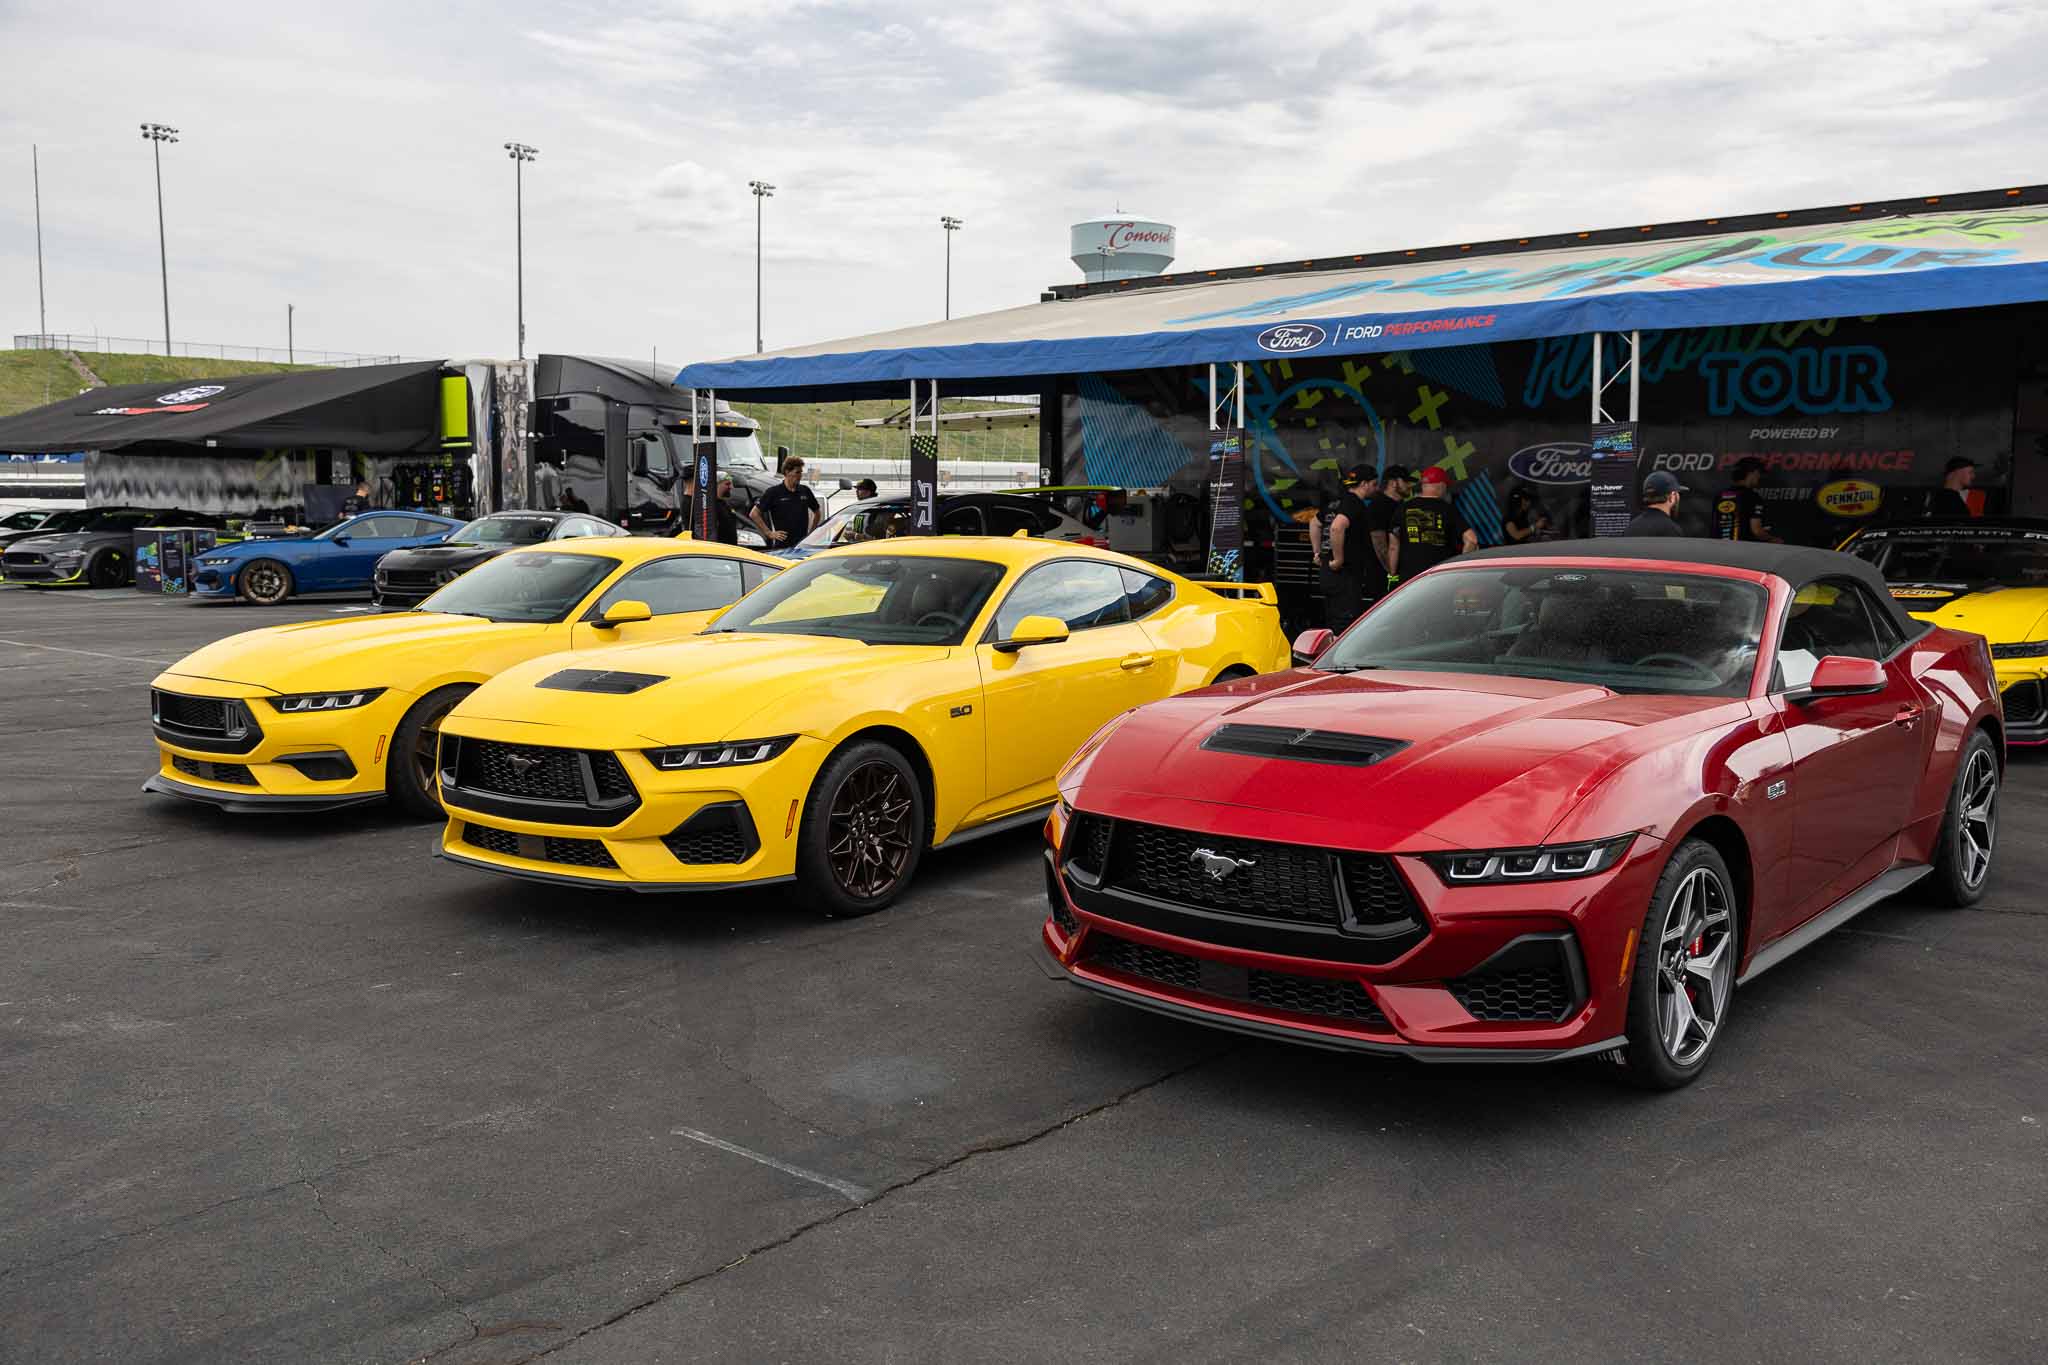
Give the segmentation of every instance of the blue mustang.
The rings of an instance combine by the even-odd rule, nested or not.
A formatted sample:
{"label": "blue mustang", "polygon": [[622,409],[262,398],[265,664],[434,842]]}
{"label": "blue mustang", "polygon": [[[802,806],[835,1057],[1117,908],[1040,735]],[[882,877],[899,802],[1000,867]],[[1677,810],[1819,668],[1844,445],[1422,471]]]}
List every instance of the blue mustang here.
{"label": "blue mustang", "polygon": [[195,595],[217,599],[236,596],[258,605],[277,605],[296,593],[369,592],[375,563],[390,551],[442,541],[465,522],[434,514],[396,511],[373,511],[355,516],[315,535],[257,539],[219,546],[200,557],[193,579]]}

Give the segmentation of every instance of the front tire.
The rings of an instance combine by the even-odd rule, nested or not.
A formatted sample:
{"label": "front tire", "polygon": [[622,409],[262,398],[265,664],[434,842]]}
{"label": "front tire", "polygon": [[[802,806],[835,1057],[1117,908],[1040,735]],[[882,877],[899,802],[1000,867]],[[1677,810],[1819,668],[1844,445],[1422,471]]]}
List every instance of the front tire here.
{"label": "front tire", "polygon": [[1738,909],[1733,880],[1720,853],[1704,840],[1688,839],[1674,853],[1653,891],[1637,943],[1627,1015],[1625,1073],[1631,1082],[1646,1089],[1671,1090],[1691,1083],[1706,1067],[1722,1035],[1732,1007],[1740,949]]}
{"label": "front tire", "polygon": [[129,580],[125,558],[118,551],[105,551],[93,559],[88,567],[87,578],[89,585],[94,588],[105,589],[119,588],[128,584]]}
{"label": "front tire", "polygon": [[438,797],[437,775],[439,728],[443,717],[475,688],[465,684],[439,688],[412,704],[397,727],[387,761],[387,794],[390,801],[405,813],[425,820],[442,820],[446,815]]}
{"label": "front tire", "polygon": [[1933,873],[1928,879],[1933,899],[1941,905],[1961,908],[1980,901],[1988,884],[1997,832],[1997,808],[2001,776],[1996,747],[1989,735],[1981,729],[1974,732],[1961,751],[1939,839]]}
{"label": "front tire", "polygon": [[815,780],[804,806],[796,860],[798,881],[805,898],[820,911],[833,917],[855,917],[879,911],[894,902],[913,877],[927,842],[928,819],[922,786],[910,762],[897,749],[874,740],[850,746],[830,757]]}
{"label": "front tire", "polygon": [[291,596],[294,584],[290,570],[278,560],[264,558],[255,560],[241,570],[236,580],[238,593],[244,601],[257,605],[273,606],[282,604]]}

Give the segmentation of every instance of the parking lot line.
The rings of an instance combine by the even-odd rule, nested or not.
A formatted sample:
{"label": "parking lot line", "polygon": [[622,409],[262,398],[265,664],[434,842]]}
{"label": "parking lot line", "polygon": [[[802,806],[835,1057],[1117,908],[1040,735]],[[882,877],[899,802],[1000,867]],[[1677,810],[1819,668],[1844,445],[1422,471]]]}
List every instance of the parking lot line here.
{"label": "parking lot line", "polygon": [[734,1154],[834,1191],[856,1204],[864,1204],[873,1197],[872,1192],[854,1184],[802,1168],[691,1128],[679,1127],[672,1130],[673,1134]]}
{"label": "parking lot line", "polygon": [[159,667],[167,666],[175,660],[145,658],[40,644],[9,639],[0,639],[0,645],[5,645],[100,658],[148,664]]}

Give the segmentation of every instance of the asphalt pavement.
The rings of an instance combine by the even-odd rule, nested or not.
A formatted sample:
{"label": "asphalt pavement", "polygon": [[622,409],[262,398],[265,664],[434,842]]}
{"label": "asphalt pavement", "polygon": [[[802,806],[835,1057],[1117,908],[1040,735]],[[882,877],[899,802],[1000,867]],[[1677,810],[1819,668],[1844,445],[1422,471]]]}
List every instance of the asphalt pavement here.
{"label": "asphalt pavement", "polygon": [[236,820],[137,790],[153,766],[145,687],[162,663],[233,631],[360,608],[335,602],[268,610],[104,593],[0,591],[0,1294],[0,1360],[263,1361],[1551,1360],[2039,1360],[2048,1331],[2048,1071],[2040,989],[2048,969],[2048,762],[2013,762],[1992,894],[1971,912],[1889,902],[1743,990],[1714,1067],[1691,1089],[1659,1097],[1620,1088],[1601,1065],[1436,1067],[1286,1048],[1126,1010],[1048,978],[1031,950],[1044,903],[1035,834],[1020,832],[935,856],[899,907],[862,921],[825,922],[769,892],[674,899],[566,891],[483,876],[431,858],[431,829],[381,811]]}

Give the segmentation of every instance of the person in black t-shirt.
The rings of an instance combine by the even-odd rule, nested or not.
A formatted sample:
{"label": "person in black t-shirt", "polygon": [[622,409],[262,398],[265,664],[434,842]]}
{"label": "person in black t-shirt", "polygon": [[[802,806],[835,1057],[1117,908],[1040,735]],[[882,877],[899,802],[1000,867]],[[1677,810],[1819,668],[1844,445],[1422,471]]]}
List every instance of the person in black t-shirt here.
{"label": "person in black t-shirt", "polygon": [[1975,515],[1965,496],[1965,491],[1972,486],[1977,463],[1965,457],[1957,456],[1948,461],[1945,467],[1942,487],[1935,491],[1929,504],[1928,516],[1938,518],[1969,518]]}
{"label": "person in black t-shirt", "polygon": [[820,513],[819,504],[812,490],[801,482],[805,465],[801,457],[791,456],[783,461],[781,482],[758,497],[748,515],[767,540],[771,549],[792,546],[805,537],[816,526]]}
{"label": "person in black t-shirt", "polygon": [[1629,523],[1624,531],[1627,536],[1658,536],[1677,537],[1686,534],[1674,518],[1683,487],[1675,475],[1662,470],[1652,472],[1645,480],[1643,486],[1643,507]]}
{"label": "person in black t-shirt", "polygon": [[1762,480],[1764,469],[1762,461],[1747,456],[1736,464],[1731,486],[1716,499],[1715,524],[1718,537],[1727,540],[1785,543],[1781,537],[1772,532],[1767,522],[1764,501],[1757,490]]}
{"label": "person in black t-shirt", "polygon": [[1375,600],[1389,589],[1399,572],[1398,559],[1401,537],[1401,509],[1412,494],[1411,474],[1403,465],[1388,465],[1382,473],[1379,492],[1367,507],[1365,523],[1369,545],[1377,562],[1365,570],[1371,580],[1366,587],[1366,597]]}
{"label": "person in black t-shirt", "polygon": [[1477,536],[1448,497],[1449,474],[1437,465],[1422,471],[1420,496],[1404,503],[1401,514],[1401,537],[1396,559],[1396,571],[1404,581],[1451,557],[1478,548]]}
{"label": "person in black t-shirt", "polygon": [[1336,501],[1328,523],[1329,541],[1321,562],[1328,628],[1341,633],[1364,611],[1368,586],[1376,599],[1383,574],[1377,572],[1378,561],[1371,551],[1367,530],[1368,509],[1377,491],[1377,475],[1372,466],[1361,464],[1344,471],[1345,490]]}

